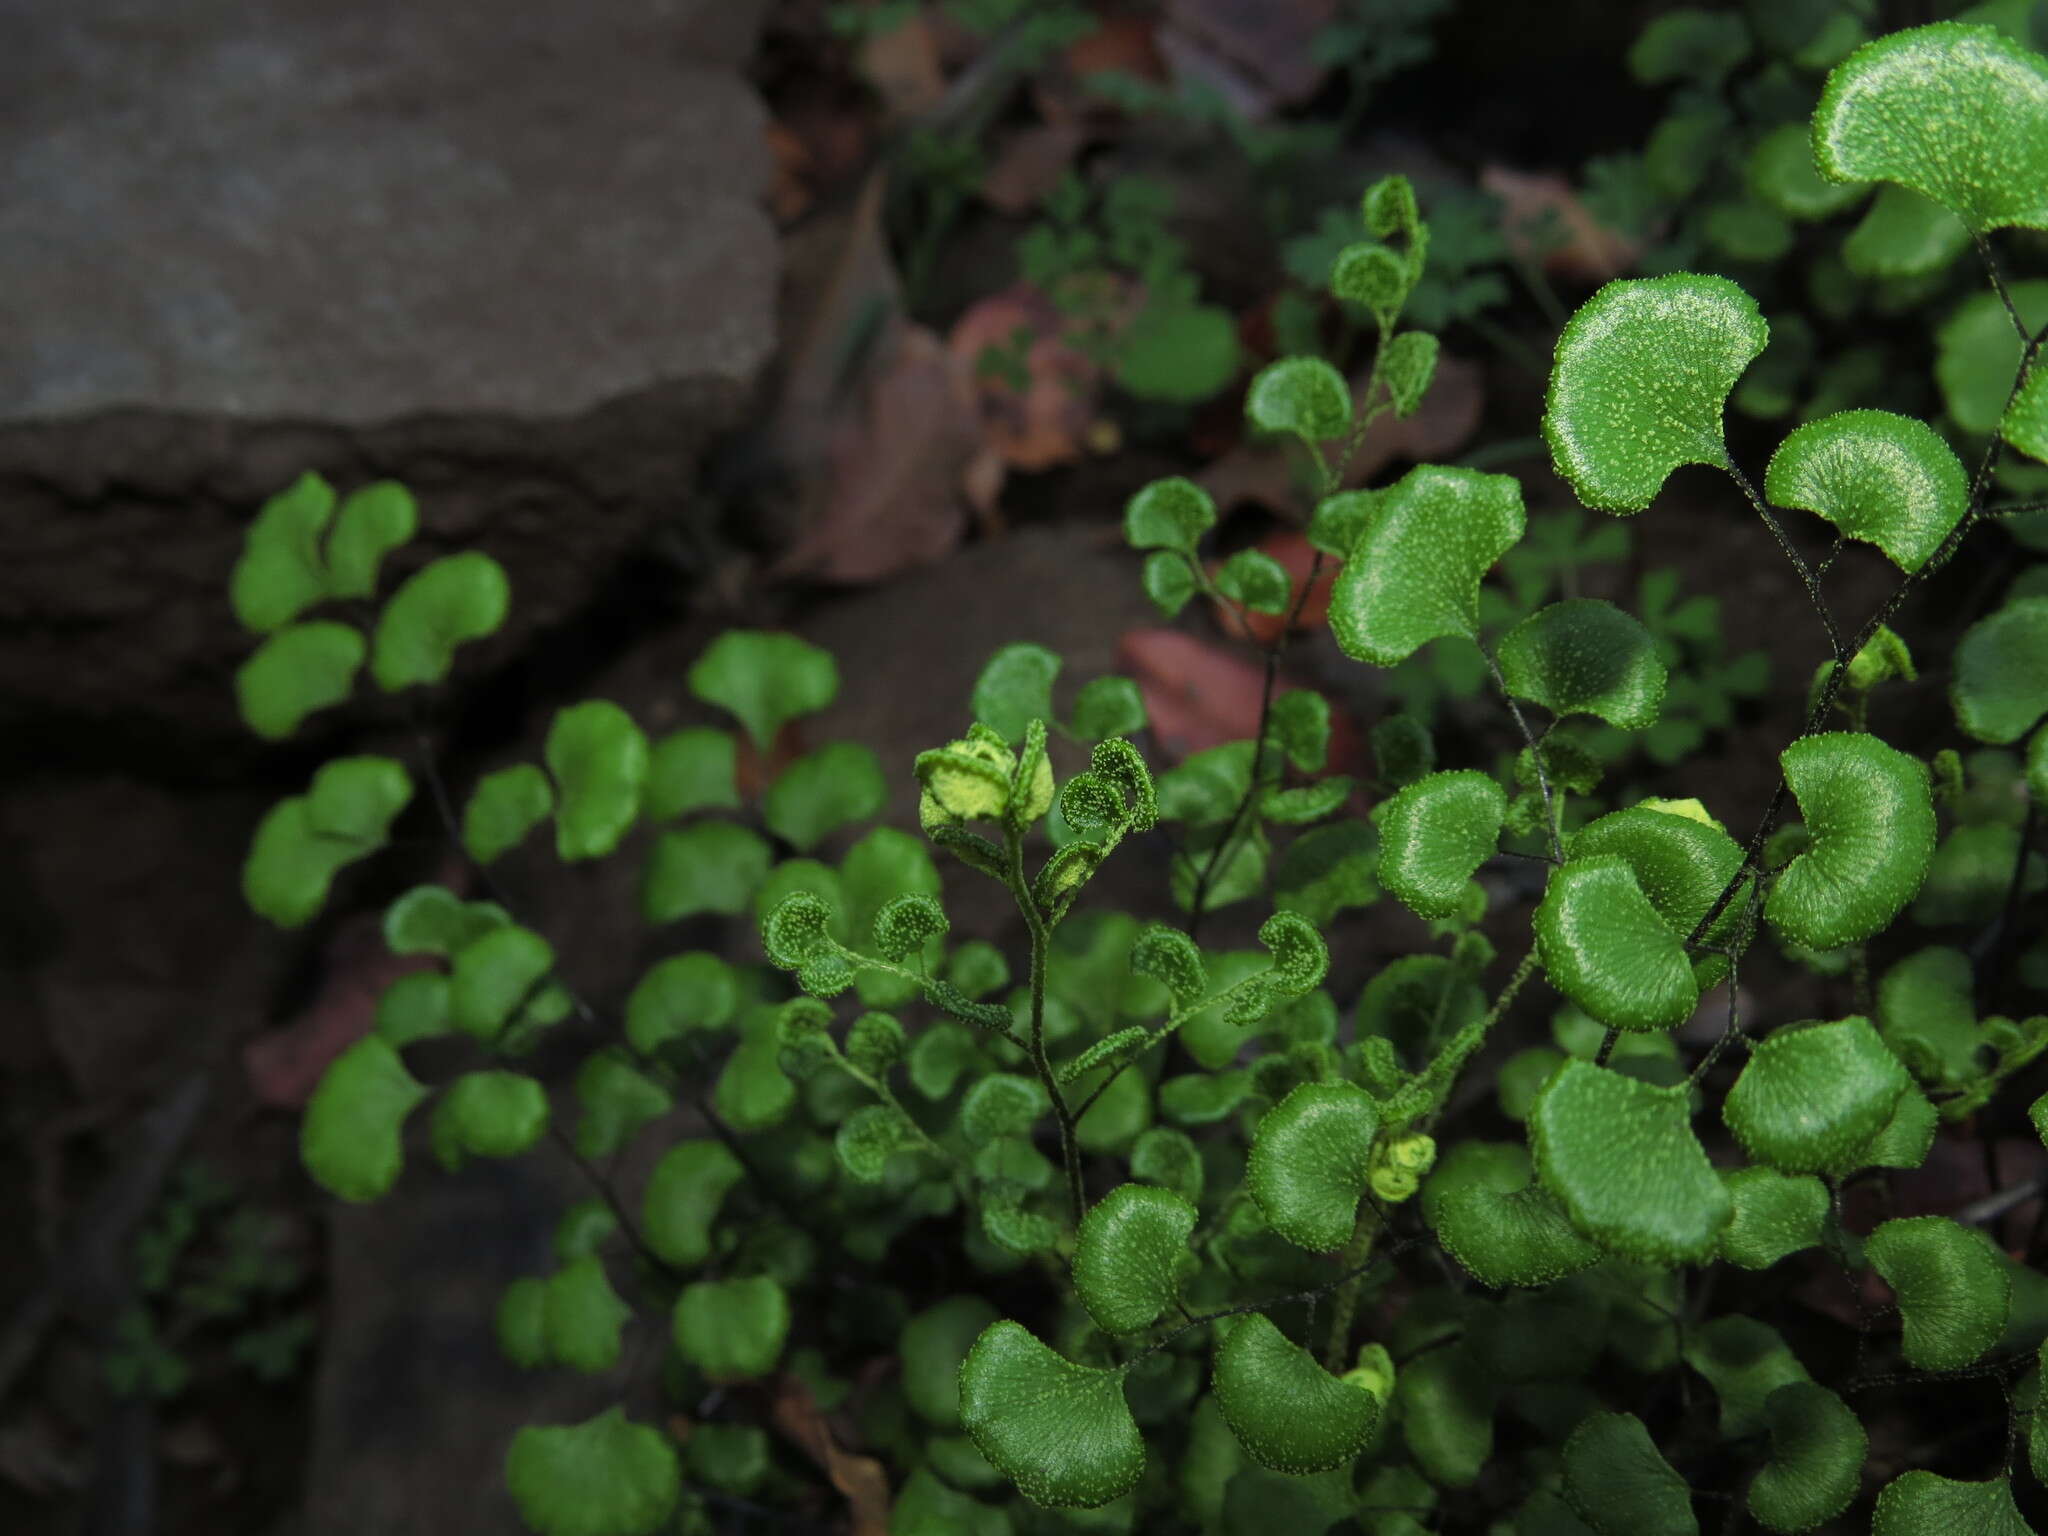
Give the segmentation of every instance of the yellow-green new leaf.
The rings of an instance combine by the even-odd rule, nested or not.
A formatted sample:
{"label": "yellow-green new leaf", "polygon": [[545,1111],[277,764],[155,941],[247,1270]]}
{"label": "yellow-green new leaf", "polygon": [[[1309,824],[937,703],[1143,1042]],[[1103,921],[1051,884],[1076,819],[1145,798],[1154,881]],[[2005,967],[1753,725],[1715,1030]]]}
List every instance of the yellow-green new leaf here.
{"label": "yellow-green new leaf", "polygon": [[673,1313],[673,1338],[681,1354],[714,1382],[724,1383],[769,1375],[779,1360],[791,1321],[789,1300],[781,1285],[771,1277],[764,1275],[718,1281],[698,1281],[683,1289]]}
{"label": "yellow-green new leaf", "polygon": [[1814,152],[1822,173],[1833,180],[1888,181],[1912,188],[1952,211],[1977,233],[2005,227],[2048,228],[2048,61],[1990,27],[1943,22],[1890,34],[1859,48],[1830,73],[1813,119]]}
{"label": "yellow-green new leaf", "polygon": [[1934,851],[1936,826],[1928,771],[1918,760],[1864,733],[1832,732],[1808,736],[1785,749],[1780,758],[1786,781],[1799,805],[1811,844],[1778,876],[1765,905],[1765,916],[1783,940],[1817,950],[1830,950],[1865,940],[1884,930],[1918,891]]}
{"label": "yellow-green new leaf", "polygon": [[545,774],[535,765],[521,763],[493,772],[478,781],[465,807],[462,831],[464,847],[479,864],[488,864],[520,844],[536,826],[555,811],[554,788]]}
{"label": "yellow-green new leaf", "polygon": [[1836,1171],[1886,1125],[1912,1080],[1866,1018],[1854,1017],[1833,1023],[1787,1026],[1758,1043],[1723,1105],[1724,1121],[1752,1158],[1785,1172],[1815,1174]]}
{"label": "yellow-green new leaf", "polygon": [[1378,1104],[1367,1092],[1347,1082],[1300,1084],[1261,1118],[1247,1164],[1246,1185],[1275,1232],[1298,1247],[1323,1253],[1340,1249],[1352,1235],[1359,1200],[1369,1181],[1371,1148],[1381,1126]]}
{"label": "yellow-green new leaf", "polygon": [[396,692],[411,686],[438,684],[448,675],[457,645],[495,634],[509,612],[510,588],[505,573],[495,560],[479,552],[469,551],[435,560],[404,582],[384,606],[374,636],[371,660],[372,675],[386,692]]}
{"label": "yellow-green new leaf", "polygon": [[1213,1383],[1217,1403],[1228,1426],[1249,1455],[1261,1465],[1296,1477],[1344,1466],[1363,1449],[1379,1419],[1379,1400],[1372,1393],[1326,1372],[1306,1350],[1290,1341],[1264,1314],[1254,1312],[1233,1328],[1217,1350]]}
{"label": "yellow-green new leaf", "polygon": [[1595,1412],[1582,1421],[1566,1442],[1563,1454],[1566,1499],[1600,1536],[1698,1536],[1699,1526],[1692,1510],[1689,1487],[1657,1449],[1642,1422],[1632,1414]]}
{"label": "yellow-green new leaf", "polygon": [[543,756],[560,790],[556,813],[558,854],[565,862],[602,857],[613,852],[637,816],[649,761],[647,738],[625,710],[607,700],[591,700],[557,711],[547,737]]}
{"label": "yellow-green new leaf", "polygon": [[1917,572],[1963,515],[1968,501],[1968,479],[1959,459],[1943,440],[1923,422],[1882,410],[1851,410],[1809,421],[1784,438],[1765,471],[1765,496],[1775,505],[1809,510],[1833,523],[1843,535],[1874,544],[1905,572]]}
{"label": "yellow-green new leaf", "polygon": [[1479,584],[1487,571],[1524,534],[1525,522],[1519,482],[1512,477],[1459,468],[1421,464],[1381,493],[1332,586],[1329,623],[1345,654],[1381,666],[1393,666],[1430,641],[1443,636],[1478,637]]}
{"label": "yellow-green new leaf", "polygon": [[1461,907],[1471,875],[1496,851],[1508,798],[1494,777],[1473,769],[1434,773],[1406,786],[1381,806],[1378,881],[1419,915],[1431,920],[1447,919]]}
{"label": "yellow-green new leaf", "polygon": [[1182,1272],[1192,1264],[1188,1242],[1197,1220],[1197,1209],[1176,1193],[1152,1185],[1123,1184],[1092,1206],[1079,1227],[1072,1267],[1076,1291],[1099,1328],[1110,1334],[1130,1333],[1149,1326],[1176,1299]]}
{"label": "yellow-green new leaf", "polygon": [[368,648],[362,634],[351,625],[329,621],[293,623],[273,632],[236,673],[235,686],[242,718],[257,735],[272,741],[288,738],[308,715],[348,699]]}
{"label": "yellow-green new leaf", "polygon": [[2007,1477],[1981,1482],[1952,1480],[1918,1468],[1895,1479],[1879,1493],[1870,1536],[2036,1536],[2018,1508]]}
{"label": "yellow-green new leaf", "polygon": [[649,1178],[642,1205],[644,1235],[649,1246],[663,1261],[681,1268],[692,1268],[706,1261],[712,1250],[712,1226],[729,1191],[745,1178],[745,1169],[723,1143],[709,1138],[680,1141],[666,1152]]}
{"label": "yellow-green new leaf", "polygon": [[1712,1255],[1733,1206],[1690,1126],[1689,1089],[1683,1084],[1666,1090],[1582,1060],[1568,1060],[1537,1099],[1529,1119],[1531,1145],[1541,1183],[1559,1198],[1576,1227],[1606,1250],[1652,1263],[1702,1262]]}
{"label": "yellow-green new leaf", "polygon": [[1871,1264],[1897,1294],[1902,1323],[1902,1351],[1909,1365],[1926,1370],[1949,1370],[1969,1365],[1998,1343],[2005,1329],[2011,1304],[2012,1277],[2000,1254],[1983,1234],[1943,1217],[1930,1215],[1886,1221],[1865,1240],[1865,1251]]}
{"label": "yellow-green new leaf", "polygon": [[1858,1418],[1836,1393],[1809,1380],[1780,1385],[1764,1402],[1763,1419],[1769,1434],[1769,1459],[1750,1484],[1747,1496],[1748,1511],[1763,1525],[1782,1536],[1797,1536],[1842,1514],[1857,1493],[1869,1440]]}
{"label": "yellow-green new leaf", "polygon": [[1563,993],[1604,1026],[1634,1031],[1670,1029],[1688,1020],[1698,1003],[1699,985],[1681,936],[1666,922],[1640,886],[1628,861],[1616,853],[1572,858],[1554,874],[1534,919],[1537,948],[1546,976]]}
{"label": "yellow-green new leaf", "polygon": [[2048,596],[2019,598],[1969,627],[1955,649],[1949,694],[1959,726],[1977,740],[1999,745],[2013,744],[2028,733],[2048,710]]}
{"label": "yellow-green new leaf", "polygon": [[992,1323],[976,1341],[959,1371],[960,1420],[985,1457],[1035,1503],[1058,1508],[1097,1508],[1122,1496],[1137,1484],[1145,1464],[1144,1444],[1123,1394],[1124,1371],[1082,1367],[1060,1356],[1013,1320]]}
{"label": "yellow-green new leaf", "polygon": [[267,499],[245,535],[243,550],[231,574],[230,602],[240,623],[256,633],[268,633],[288,623],[328,595],[327,575],[320,552],[320,537],[336,507],[333,489],[325,479],[311,471],[303,473],[289,488]]}
{"label": "yellow-green new leaf", "polygon": [[1768,328],[1752,298],[1734,283],[1717,276],[1678,272],[1661,278],[1610,281],[1576,312],[1559,338],[1542,427],[1556,467],[1587,506],[1621,513],[1647,508],[1672,471],[1687,464],[1725,465],[1722,412],[1727,395],[1768,342]]}
{"label": "yellow-green new leaf", "polygon": [[576,1426],[524,1426],[513,1439],[506,1460],[506,1482],[525,1522],[541,1536],[652,1536],[669,1520],[680,1495],[680,1465],[674,1442],[655,1428],[627,1421],[622,1407],[616,1406]]}
{"label": "yellow-green new leaf", "polygon": [[308,1102],[300,1133],[301,1158],[312,1178],[343,1201],[362,1202],[378,1198],[389,1190],[403,1167],[402,1124],[415,1106],[427,1096],[427,1089],[409,1074],[396,1050],[379,1035],[368,1035],[354,1043],[331,1063]]}

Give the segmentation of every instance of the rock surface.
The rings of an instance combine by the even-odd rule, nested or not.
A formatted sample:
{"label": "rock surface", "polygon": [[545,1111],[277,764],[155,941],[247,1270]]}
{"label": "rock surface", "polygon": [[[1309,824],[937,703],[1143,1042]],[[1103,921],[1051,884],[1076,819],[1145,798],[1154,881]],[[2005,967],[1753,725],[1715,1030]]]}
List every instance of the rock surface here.
{"label": "rock surface", "polygon": [[233,0],[92,0],[64,8],[0,5],[0,335],[0,730],[63,733],[69,749],[101,760],[152,750],[190,758],[242,744],[226,684],[247,645],[228,619],[223,586],[244,524],[264,498],[310,467],[347,487],[383,475],[408,481],[422,499],[424,557],[456,546],[483,547],[507,565],[516,593],[511,647],[577,611],[618,558],[662,518],[683,515],[704,438],[735,420],[773,344],[776,246],[758,202],[769,173],[761,106],[738,74],[764,12],[760,0],[597,0],[579,7],[291,0],[252,9]]}

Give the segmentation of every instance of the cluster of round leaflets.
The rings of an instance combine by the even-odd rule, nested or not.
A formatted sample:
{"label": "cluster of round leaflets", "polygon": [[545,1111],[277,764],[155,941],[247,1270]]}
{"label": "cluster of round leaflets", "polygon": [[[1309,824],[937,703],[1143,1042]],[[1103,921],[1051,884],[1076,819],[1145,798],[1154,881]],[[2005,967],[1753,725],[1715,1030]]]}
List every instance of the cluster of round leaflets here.
{"label": "cluster of round leaflets", "polygon": [[[1979,518],[2002,450],[2048,451],[2048,370],[1994,266],[2010,382],[1974,419],[1976,471],[1928,424],[1856,407],[1787,432],[1757,487],[1724,443],[1722,409],[1771,340],[1758,304],[1727,278],[1686,273],[1609,283],[1559,338],[1542,428],[1558,470],[1588,509],[1642,512],[1682,465],[1722,470],[1788,556],[1826,647],[1769,807],[1600,792],[1606,764],[1574,730],[1649,731],[1681,678],[1639,617],[1571,590],[1502,618],[1484,583],[1526,532],[1514,478],[1425,463],[1378,489],[1347,487],[1344,466],[1375,419],[1414,412],[1432,383],[1437,341],[1400,323],[1430,246],[1413,188],[1392,176],[1365,194],[1366,238],[1334,259],[1331,293],[1377,343],[1360,378],[1309,356],[1275,361],[1249,387],[1249,424],[1309,466],[1316,570],[1301,584],[1260,550],[1203,559],[1218,509],[1192,480],[1159,480],[1126,509],[1147,592],[1170,618],[1199,592],[1230,613],[1290,617],[1333,565],[1328,627],[1346,656],[1385,669],[1444,639],[1475,647],[1500,699],[1507,767],[1439,767],[1428,721],[1397,714],[1372,730],[1372,763],[1333,773],[1333,710],[1314,689],[1267,690],[1257,738],[1196,753],[1154,778],[1136,684],[1108,676],[1067,692],[1055,652],[1021,641],[988,660],[958,737],[893,766],[846,742],[789,755],[782,727],[831,706],[839,680],[830,656],[787,633],[727,633],[687,675],[702,719],[655,740],[607,700],[560,709],[536,762],[503,762],[454,798],[430,760],[336,759],[262,821],[246,864],[251,905],[282,927],[312,921],[344,868],[385,847],[401,817],[440,818],[481,894],[418,885],[387,911],[389,947],[422,962],[384,992],[373,1031],[333,1062],[303,1119],[305,1166],[341,1199],[377,1199],[401,1178],[410,1125],[448,1168],[561,1142],[595,1184],[557,1229],[549,1262],[506,1286],[495,1325],[511,1360],[610,1376],[636,1410],[523,1429],[507,1449],[507,1486],[542,1536],[633,1536],[726,1529],[735,1512],[853,1497],[865,1529],[917,1536],[1156,1532],[1688,1536],[1706,1529],[2002,1536],[2028,1531],[2014,1478],[2048,1475],[2048,1415],[2037,1414],[2048,1283],[1964,1211],[1860,1218],[1853,1191],[1915,1168],[2048,1045],[2048,1018],[1985,1013],[2048,990],[2048,948],[2021,919],[2048,872],[2028,849],[2048,784],[2048,583],[2037,566],[1962,635],[1947,673],[1956,742],[1880,739],[1871,702],[1923,667],[1890,623]],[[235,612],[265,639],[238,679],[248,723],[271,738],[349,697],[362,667],[390,694],[433,685],[506,614],[505,576],[478,553],[429,561],[378,604],[379,569],[414,533],[412,500],[388,484],[337,497],[310,475],[263,508],[233,578]],[[1817,217],[1865,183],[1936,206],[1971,236],[2048,227],[2048,64],[1993,28],[1942,23],[1839,50],[1806,139],[1771,143],[1770,172]],[[654,962],[614,1007],[585,997],[508,897],[553,859],[636,858],[646,923],[696,942]],[[1788,528],[1798,513],[1878,550],[1900,577],[1879,611],[1840,621]],[[1338,1006],[1330,951],[1383,896],[1412,912],[1428,937]],[[1766,945],[1855,1006],[1762,1020],[1737,1016],[1743,964]],[[1170,923],[1091,906],[1092,879],[1126,841],[1159,851]],[[1019,951],[953,933],[940,867],[1002,887]],[[1648,60],[1728,54],[1727,17],[1668,30]],[[870,823],[896,770],[915,774],[921,835]],[[1872,1414],[1984,1431],[1873,1450]],[[1793,1289],[1862,1297],[1863,1327],[1803,1319]],[[567,1083],[543,1081],[528,1059],[543,1040],[579,1059]],[[637,1183],[612,1181],[620,1154],[659,1135]],[[1955,1395],[1932,1414],[1895,1413],[1899,1389]],[[1545,1041],[1481,1055],[1548,1009]],[[641,1417],[658,1365],[670,1410]],[[1238,948],[1200,937],[1237,919]]]}

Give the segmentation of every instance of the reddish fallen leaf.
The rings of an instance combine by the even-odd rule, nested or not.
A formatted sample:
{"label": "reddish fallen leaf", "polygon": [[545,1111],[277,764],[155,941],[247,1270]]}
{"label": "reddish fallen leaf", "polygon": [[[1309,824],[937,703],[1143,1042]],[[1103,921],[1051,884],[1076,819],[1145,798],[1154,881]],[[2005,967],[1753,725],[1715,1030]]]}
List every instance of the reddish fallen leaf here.
{"label": "reddish fallen leaf", "polygon": [[[976,302],[957,320],[947,344],[956,366],[971,378],[981,435],[1006,466],[1036,471],[1082,458],[1090,425],[1096,417],[1102,376],[1099,366],[1063,339],[1064,317],[1043,292],[1029,284],[1019,284]],[[1012,370],[1022,371],[1022,389]]]}
{"label": "reddish fallen leaf", "polygon": [[[1279,529],[1259,540],[1255,547],[1277,560],[1290,577],[1289,615],[1294,615],[1294,603],[1299,600],[1315,563],[1317,553],[1302,533],[1291,529]],[[1302,605],[1292,627],[1298,632],[1321,627],[1327,621],[1330,587],[1339,563],[1326,557],[1306,602]],[[1253,637],[1262,646],[1271,646],[1281,633],[1288,615],[1273,615],[1247,610],[1240,616]],[[1219,624],[1235,630],[1239,622],[1240,612],[1234,605],[1214,604]],[[1212,576],[1220,562],[1211,563]]]}
{"label": "reddish fallen leaf", "polygon": [[1316,91],[1327,70],[1315,57],[1314,40],[1336,18],[1333,0],[1170,0],[1157,44],[1171,62],[1177,80],[1193,74],[1240,102],[1255,119],[1269,115],[1275,108],[1301,102]]}
{"label": "reddish fallen leaf", "polygon": [[800,722],[791,720],[781,726],[764,754],[754,746],[751,735],[744,731],[734,733],[736,744],[734,771],[735,790],[743,800],[751,801],[759,797],[787,766],[805,753],[806,743]]}
{"label": "reddish fallen leaf", "polygon": [[849,1452],[840,1445],[816,1403],[810,1387],[798,1377],[785,1373],[775,1381],[771,1418],[775,1428],[796,1445],[817,1465],[848,1503],[852,1519],[852,1536],[889,1536],[890,1496],[886,1473],[878,1459]]}
{"label": "reddish fallen leaf", "polygon": [[967,524],[960,481],[982,444],[971,380],[935,334],[901,315],[897,279],[880,226],[884,179],[872,174],[856,206],[847,214],[837,257],[818,299],[801,325],[784,380],[771,437],[797,493],[800,533],[771,574],[845,584],[866,583],[942,556],[957,544]]}
{"label": "reddish fallen leaf", "polygon": [[1197,751],[1250,737],[1257,730],[1264,670],[1240,654],[1177,629],[1153,628],[1127,631],[1117,644],[1117,669],[1133,677],[1140,689],[1153,735],[1166,759],[1176,762]]}
{"label": "reddish fallen leaf", "polygon": [[1628,240],[1604,226],[1588,210],[1569,181],[1556,174],[1523,172],[1492,164],[1481,171],[1480,186],[1502,200],[1504,207],[1504,227],[1510,244],[1525,256],[1532,253],[1525,222],[1534,222],[1553,211],[1569,240],[1543,253],[1544,270],[1575,281],[1600,284],[1632,270],[1641,253],[1641,243]]}
{"label": "reddish fallen leaf", "polygon": [[768,201],[770,212],[780,226],[791,224],[809,208],[813,196],[810,184],[811,158],[809,148],[798,134],[782,123],[770,121],[765,130],[774,169]]}
{"label": "reddish fallen leaf", "polygon": [[1034,123],[1014,130],[1001,140],[992,163],[981,184],[982,199],[1001,212],[1019,216],[1031,212],[1051,192],[1071,166],[1090,134],[1079,121]]}
{"label": "reddish fallen leaf", "polygon": [[1097,73],[1118,72],[1156,81],[1166,79],[1166,68],[1156,46],[1154,22],[1150,17],[1127,13],[1104,18],[1093,31],[1069,44],[1061,57],[1066,69],[1079,78]]}
{"label": "reddish fallen leaf", "polygon": [[900,25],[866,36],[856,54],[856,70],[880,98],[889,122],[898,123],[926,114],[945,96],[945,81],[935,36],[922,15],[914,14]]}

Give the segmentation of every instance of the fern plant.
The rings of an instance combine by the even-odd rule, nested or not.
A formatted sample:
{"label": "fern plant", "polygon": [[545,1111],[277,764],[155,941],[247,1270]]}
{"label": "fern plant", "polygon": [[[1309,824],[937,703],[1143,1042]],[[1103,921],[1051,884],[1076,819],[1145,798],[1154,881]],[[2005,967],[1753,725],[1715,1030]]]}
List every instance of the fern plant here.
{"label": "fern plant", "polygon": [[[1290,615],[1331,562],[1330,631],[1349,658],[1390,669],[1441,639],[1471,644],[1500,703],[1506,767],[1439,767],[1431,732],[1411,714],[1375,726],[1371,782],[1329,773],[1331,705],[1312,689],[1280,692],[1276,630],[1257,734],[1154,774],[1137,745],[1145,709],[1128,679],[1094,678],[1056,710],[1060,657],[1025,643],[990,658],[958,738],[891,766],[857,743],[825,745],[742,797],[732,732],[693,726],[656,741],[607,700],[560,710],[542,754],[479,779],[459,809],[431,759],[338,758],[257,829],[244,886],[260,914],[297,927],[422,798],[491,890],[490,866],[548,826],[562,861],[605,859],[651,823],[640,899],[652,925],[707,915],[757,922],[765,964],[697,949],[662,959],[614,1009],[584,997],[508,903],[419,886],[387,912],[391,948],[440,960],[390,987],[372,1032],[333,1063],[303,1121],[307,1168],[345,1200],[390,1192],[416,1111],[438,1160],[520,1156],[552,1136],[595,1182],[556,1233],[556,1267],[506,1290],[496,1328],[519,1364],[610,1372],[634,1329],[661,1337],[687,1438],[613,1408],[583,1423],[522,1429],[505,1471],[526,1522],[547,1536],[716,1530],[731,1508],[791,1502],[804,1474],[746,1382],[809,1398],[885,1467],[892,1532],[1463,1531],[1548,1536],[1867,1528],[1881,1536],[2027,1532],[2014,1479],[2048,1477],[2048,1420],[2036,1413],[2048,1280],[1982,1230],[2014,1201],[1869,1220],[1859,1192],[1926,1163],[1938,1141],[2002,1111],[2048,1040],[2038,1006],[2048,968],[2026,904],[2045,877],[2031,848],[2048,781],[2048,585],[2027,571],[1945,660],[1955,735],[1890,743],[1888,690],[1944,660],[1911,654],[1909,599],[1982,522],[2005,449],[2048,459],[2048,375],[1991,242],[1999,230],[2048,228],[2048,63],[1993,29],[1942,23],[1869,41],[1834,65],[1809,126],[1817,181],[1905,187],[1967,227],[2009,328],[2010,383],[1974,467],[1925,422],[1854,407],[1792,429],[1758,479],[1726,447],[1722,411],[1771,334],[1753,298],[1724,276],[1684,272],[1608,284],[1576,312],[1557,345],[1542,429],[1558,472],[1597,514],[1640,513],[1682,465],[1724,471],[1810,601],[1818,669],[1764,806],[1726,805],[1715,787],[1586,812],[1603,764],[1561,721],[1649,732],[1673,695],[1670,652],[1639,616],[1569,593],[1499,627],[1481,597],[1528,531],[1517,480],[1427,464],[1378,489],[1344,490],[1344,464],[1373,418],[1422,400],[1437,348],[1401,319],[1428,263],[1429,229],[1404,179],[1372,186],[1330,287],[1371,318],[1377,344],[1359,388],[1323,359],[1283,357],[1251,383],[1252,427],[1297,443],[1316,485],[1307,583],[1255,550],[1204,563],[1217,509],[1191,480],[1155,481],[1125,511],[1145,590],[1171,616],[1201,592],[1238,614]],[[240,676],[244,713],[269,737],[349,695],[364,664],[383,691],[413,696],[505,616],[505,578],[481,553],[430,562],[375,607],[381,562],[414,532],[411,498],[388,484],[337,497],[310,476],[263,509],[233,580],[237,613],[266,639]],[[711,646],[687,681],[765,756],[782,726],[832,702],[833,659],[791,635],[739,631]],[[1882,551],[1899,579],[1873,612],[1843,617],[1791,527],[1799,513]],[[1912,1462],[1865,1427],[1901,1385],[2006,1425]],[[1097,870],[1136,839],[1167,840],[1173,924],[1088,907]],[[951,933],[941,867],[1003,887],[1026,940],[1017,956]],[[1415,915],[1420,948],[1379,968],[1345,1009],[1332,982],[1383,894]],[[1744,969],[1776,948],[1815,973],[1813,1012],[1749,1017]],[[561,1029],[586,1039],[572,1132],[521,1057]],[[947,1234],[943,1288],[905,1290],[885,1262],[909,1232]],[[1858,1327],[1792,1326],[1791,1291],[1832,1284],[1858,1297]],[[672,1140],[640,1190],[616,1189],[599,1166],[656,1127]],[[901,766],[917,776],[922,838],[869,821]],[[405,1057],[431,1037],[467,1042],[473,1066],[430,1086]],[[1203,942],[1233,906],[1252,909],[1257,948]]]}

